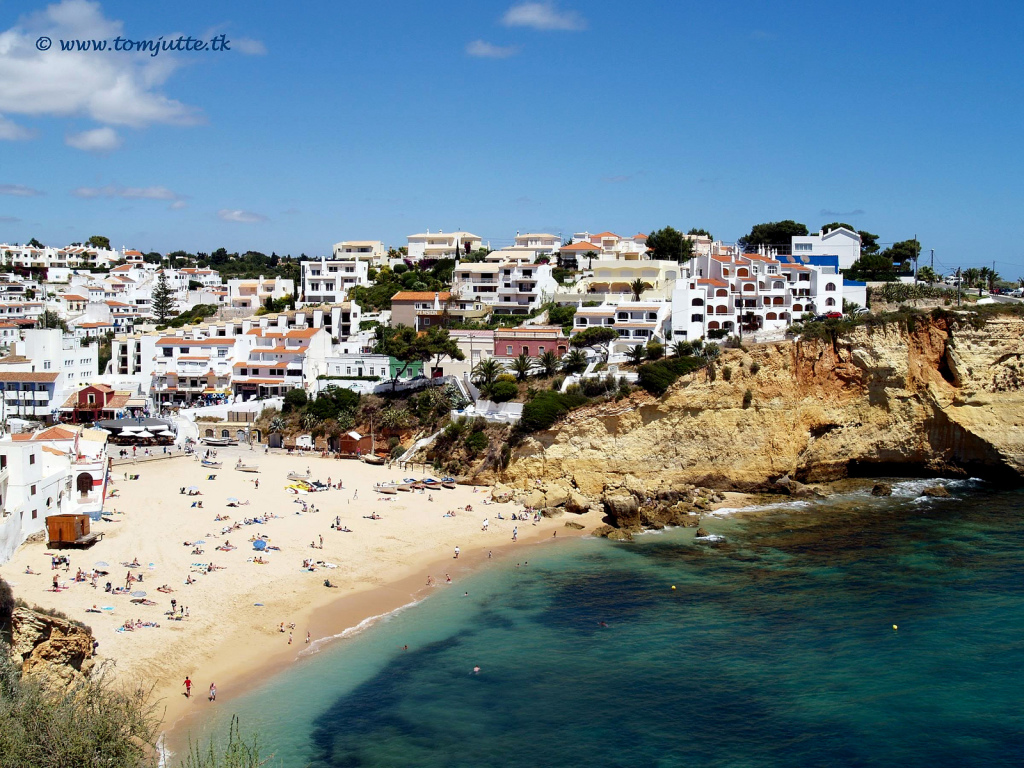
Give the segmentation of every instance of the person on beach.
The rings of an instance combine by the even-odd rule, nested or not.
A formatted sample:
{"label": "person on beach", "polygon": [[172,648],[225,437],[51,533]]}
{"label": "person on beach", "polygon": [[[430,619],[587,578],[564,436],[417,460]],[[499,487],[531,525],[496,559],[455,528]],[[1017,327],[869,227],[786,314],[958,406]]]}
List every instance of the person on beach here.
{"label": "person on beach", "polygon": [[306,640],[306,644],[309,644],[311,641],[311,635],[309,631],[307,631]]}
{"label": "person on beach", "polygon": [[512,541],[515,542],[517,541],[518,533],[518,528],[516,525],[513,530]]}
{"label": "person on beach", "polygon": [[482,527],[482,531],[487,531],[489,528],[489,520],[490,519],[486,518],[483,520]]}
{"label": "person on beach", "polygon": [[185,694],[187,698],[190,698],[191,690],[192,686],[192,682],[187,675],[183,683],[186,690]]}
{"label": "person on beach", "polygon": [[458,559],[459,558],[460,550],[459,546],[455,546],[454,551],[454,559]]}
{"label": "person on beach", "polygon": [[216,688],[215,683],[211,683],[209,691],[209,701],[214,702],[216,699]]}

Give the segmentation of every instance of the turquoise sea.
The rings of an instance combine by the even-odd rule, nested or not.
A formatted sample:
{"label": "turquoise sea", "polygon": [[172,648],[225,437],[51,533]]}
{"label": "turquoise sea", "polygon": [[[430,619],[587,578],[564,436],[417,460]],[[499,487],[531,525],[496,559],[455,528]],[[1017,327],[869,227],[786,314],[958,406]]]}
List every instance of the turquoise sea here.
{"label": "turquoise sea", "polygon": [[584,539],[541,545],[484,565],[477,573],[361,631],[331,642],[242,699],[217,704],[204,736],[225,731],[230,714],[239,714],[243,732],[257,731],[264,748],[282,766],[809,766],[1024,766],[1024,494],[974,482],[948,482],[952,500],[916,500],[924,481],[903,481],[892,498],[877,500],[860,490],[813,505],[779,505],[754,518],[708,518],[704,526],[726,539],[714,545],[695,543],[692,529],[642,535],[633,544]]}

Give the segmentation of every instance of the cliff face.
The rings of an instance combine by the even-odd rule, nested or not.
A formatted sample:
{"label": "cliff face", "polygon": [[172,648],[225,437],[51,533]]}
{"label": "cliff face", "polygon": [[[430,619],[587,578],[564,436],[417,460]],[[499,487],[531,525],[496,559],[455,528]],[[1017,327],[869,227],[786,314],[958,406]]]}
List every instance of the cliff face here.
{"label": "cliff face", "polygon": [[20,663],[23,673],[41,675],[55,682],[67,684],[82,675],[88,675],[93,665],[94,648],[92,635],[89,630],[63,619],[40,613],[24,608],[16,608],[13,615],[11,654],[16,663]]}
{"label": "cliff face", "polygon": [[[519,446],[501,481],[520,488],[534,487],[536,479],[549,487],[571,488],[592,499],[620,489],[642,495],[690,484],[742,490],[762,488],[784,475],[807,483],[858,475],[917,473],[1022,477],[1024,464],[1024,320],[1003,316],[976,330],[967,322],[922,318],[911,331],[894,324],[872,329],[863,326],[834,343],[827,341],[784,343],[725,352],[717,364],[714,378],[704,371],[682,378],[662,399],[639,393],[621,401],[580,409],[550,431],[534,435]],[[746,390],[753,396],[748,408],[743,405]]]}

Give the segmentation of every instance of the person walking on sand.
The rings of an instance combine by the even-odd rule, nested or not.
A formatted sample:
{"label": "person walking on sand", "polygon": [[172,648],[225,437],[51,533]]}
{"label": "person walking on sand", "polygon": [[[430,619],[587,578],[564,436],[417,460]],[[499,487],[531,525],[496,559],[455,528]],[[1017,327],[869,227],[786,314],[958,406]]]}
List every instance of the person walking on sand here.
{"label": "person walking on sand", "polygon": [[211,683],[209,691],[209,701],[214,702],[216,699],[216,692],[217,694],[215,683]]}
{"label": "person walking on sand", "polygon": [[306,644],[309,644],[311,641],[311,635],[309,631],[307,631],[306,640]]}
{"label": "person walking on sand", "polygon": [[185,694],[188,699],[190,696],[192,686],[192,682],[187,675],[183,683],[186,690]]}
{"label": "person walking on sand", "polygon": [[518,528],[517,526],[513,528],[512,540],[513,542],[517,541],[518,533]]}
{"label": "person walking on sand", "polygon": [[454,559],[458,559],[460,553],[460,549],[459,546],[455,546],[454,551]]}

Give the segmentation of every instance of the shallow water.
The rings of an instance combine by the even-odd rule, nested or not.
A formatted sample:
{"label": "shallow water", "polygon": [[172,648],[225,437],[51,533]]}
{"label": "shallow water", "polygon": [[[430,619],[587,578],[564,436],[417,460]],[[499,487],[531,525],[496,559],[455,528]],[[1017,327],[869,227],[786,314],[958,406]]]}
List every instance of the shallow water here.
{"label": "shallow water", "polygon": [[631,544],[585,539],[522,550],[527,562],[491,561],[477,574],[355,635],[330,643],[251,694],[216,710],[208,729],[222,733],[232,712],[284,766],[731,766],[906,765],[915,766],[1018,766],[1024,763],[1024,492],[996,492],[977,483],[950,483],[954,500],[917,501],[918,484],[906,482],[887,500],[856,492],[804,507],[781,507],[754,518],[722,517],[705,521],[705,527],[726,537],[721,545],[694,544],[691,529],[643,536]]}

